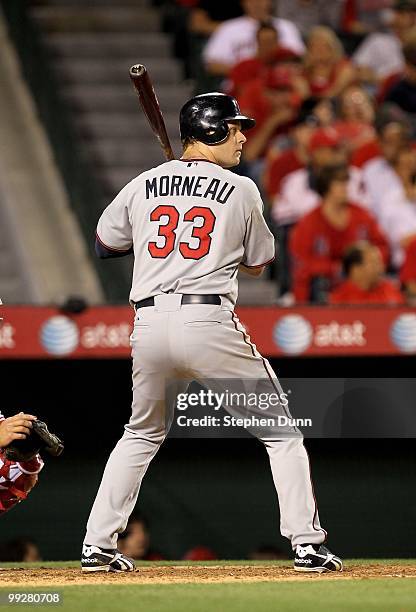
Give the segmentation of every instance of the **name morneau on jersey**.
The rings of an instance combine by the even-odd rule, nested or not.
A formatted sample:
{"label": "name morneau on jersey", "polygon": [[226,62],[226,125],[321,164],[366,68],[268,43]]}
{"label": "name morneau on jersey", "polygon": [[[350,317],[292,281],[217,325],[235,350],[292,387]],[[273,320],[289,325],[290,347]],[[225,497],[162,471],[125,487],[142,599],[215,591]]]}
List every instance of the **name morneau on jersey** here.
{"label": "name morneau on jersey", "polygon": [[236,187],[228,182],[221,181],[217,178],[202,176],[163,175],[161,176],[146,180],[146,199],[168,196],[185,196],[211,199],[221,204],[225,204]]}

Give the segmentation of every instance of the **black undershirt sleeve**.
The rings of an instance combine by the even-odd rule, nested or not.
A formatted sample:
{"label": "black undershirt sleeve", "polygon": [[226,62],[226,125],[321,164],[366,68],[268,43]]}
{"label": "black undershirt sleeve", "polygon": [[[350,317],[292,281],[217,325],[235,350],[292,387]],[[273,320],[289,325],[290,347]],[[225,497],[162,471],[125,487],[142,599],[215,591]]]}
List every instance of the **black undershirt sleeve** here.
{"label": "black undershirt sleeve", "polygon": [[96,238],[95,245],[95,251],[97,256],[102,259],[111,258],[116,258],[123,257],[127,255],[133,254],[133,248],[124,251],[116,250],[111,249],[105,246]]}

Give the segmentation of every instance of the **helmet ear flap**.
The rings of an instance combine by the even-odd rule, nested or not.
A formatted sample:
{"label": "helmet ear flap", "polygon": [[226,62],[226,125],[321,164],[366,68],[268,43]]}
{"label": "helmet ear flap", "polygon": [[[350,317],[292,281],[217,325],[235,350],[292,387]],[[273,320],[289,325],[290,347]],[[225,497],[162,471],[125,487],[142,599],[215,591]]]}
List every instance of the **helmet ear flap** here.
{"label": "helmet ear flap", "polygon": [[210,145],[220,144],[226,140],[229,134],[229,129],[228,124],[226,120],[220,120],[216,125],[209,128],[205,130],[205,136],[203,140],[204,143]]}

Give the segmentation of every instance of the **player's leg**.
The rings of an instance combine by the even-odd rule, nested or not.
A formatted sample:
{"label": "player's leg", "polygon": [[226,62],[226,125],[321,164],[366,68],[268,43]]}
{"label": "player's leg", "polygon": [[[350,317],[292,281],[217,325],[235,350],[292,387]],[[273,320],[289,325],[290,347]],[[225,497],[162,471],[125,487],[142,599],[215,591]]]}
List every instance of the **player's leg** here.
{"label": "player's leg", "polygon": [[136,502],[141,482],[151,461],[157,452],[166,435],[164,412],[164,400],[150,397],[143,394],[137,397],[144,385],[148,387],[153,381],[156,390],[159,385],[164,386],[164,379],[160,374],[153,377],[148,377],[143,386],[136,380],[136,384],[133,394],[133,414],[130,421],[125,427],[124,434],[118,442],[110,455],[105,468],[99,489],[88,521],[85,542],[107,549],[112,549],[116,548],[118,533],[123,531]]}
{"label": "player's leg", "polygon": [[[168,377],[172,378],[170,371],[170,364],[162,337],[168,321],[159,315],[157,324],[149,312],[140,319],[136,319],[134,331],[131,339],[133,363],[133,391],[132,414],[123,435],[109,457],[96,498],[94,502],[88,522],[84,546],[95,547],[111,551],[116,548],[118,533],[124,531],[129,517],[135,506],[142,480],[150,463],[167,435],[172,419],[171,409],[165,405],[165,382]],[[98,556],[90,554],[92,558]]]}
{"label": "player's leg", "polygon": [[[261,390],[281,394],[282,390],[276,376],[267,360],[263,358],[252,342],[235,314],[229,311],[218,309],[216,316],[210,312],[211,325],[204,338],[202,320],[197,324],[198,315],[193,325],[189,315],[184,327],[188,353],[198,379],[205,384],[207,380],[217,379],[212,383],[217,386],[221,384],[221,379],[241,381],[254,380],[262,380]],[[311,477],[309,460],[301,433],[295,428],[287,427],[278,436],[278,431],[270,431],[250,429],[264,444],[268,453],[274,482],[279,501],[281,520],[281,533],[290,540],[294,550],[300,544],[312,544],[318,547],[325,541],[326,533],[320,524]],[[238,416],[238,408],[228,409],[233,415]],[[204,348],[203,352],[197,349],[203,344]],[[290,413],[285,409],[284,414],[290,417]],[[241,416],[247,416],[245,411]]]}

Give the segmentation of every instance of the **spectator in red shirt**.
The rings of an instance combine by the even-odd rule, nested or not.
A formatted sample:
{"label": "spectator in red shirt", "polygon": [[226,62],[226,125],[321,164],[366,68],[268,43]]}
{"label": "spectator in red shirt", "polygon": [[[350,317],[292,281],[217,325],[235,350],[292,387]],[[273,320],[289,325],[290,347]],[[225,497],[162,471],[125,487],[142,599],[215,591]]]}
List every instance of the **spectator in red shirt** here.
{"label": "spectator in red shirt", "polygon": [[400,279],[405,289],[408,300],[413,304],[416,303],[416,238],[407,247],[404,262],[400,272]]}
{"label": "spectator in red shirt", "polygon": [[242,111],[247,113],[256,120],[256,126],[251,130],[252,134],[248,136],[244,152],[244,159],[249,163],[263,157],[272,139],[280,134],[286,134],[294,124],[298,108],[301,101],[299,95],[296,93],[291,71],[285,67],[276,66],[265,73],[264,78],[254,81],[248,85],[239,101]]}
{"label": "spectator in red shirt", "polygon": [[351,246],[346,252],[342,262],[343,272],[346,280],[330,293],[329,300],[330,304],[401,304],[405,301],[398,287],[393,281],[383,278],[385,268],[379,248],[366,241],[362,241]]}
{"label": "spectator in red shirt", "polygon": [[264,158],[268,148],[273,140],[278,136],[287,135],[290,129],[294,125],[300,101],[300,96],[296,93],[291,71],[285,67],[277,66],[267,71],[263,79],[258,79],[247,86],[240,100],[240,106],[243,112],[249,113],[256,121],[256,126],[250,131],[254,133],[248,136],[244,151],[244,157],[241,171],[255,181],[260,189],[264,167]]}
{"label": "spectator in red shirt", "polygon": [[304,59],[304,74],[309,84],[310,90],[310,95],[322,97],[335,97],[342,93],[343,90],[355,80],[355,70],[351,62],[345,57],[343,48],[341,42],[330,28],[323,26],[317,26],[311,30],[307,44],[307,49]]}
{"label": "spectator in red shirt", "polygon": [[347,187],[349,179],[348,168],[344,165],[324,167],[316,178],[315,189],[322,199],[321,204],[301,219],[290,234],[289,246],[292,262],[292,289],[297,302],[306,302],[310,300],[323,303],[328,292],[340,277],[342,259],[347,248],[357,241],[366,240],[378,246],[386,264],[389,256],[388,243],[372,215],[361,207],[348,201]]}
{"label": "spectator in red shirt", "polygon": [[256,34],[257,48],[257,52],[255,56],[243,60],[237,63],[231,70],[228,76],[227,85],[227,93],[235,97],[241,96],[246,86],[252,81],[260,77],[266,70],[274,65],[285,65],[289,67],[294,63],[300,62],[300,57],[291,50],[279,45],[278,36],[278,32],[271,21],[260,24]]}

